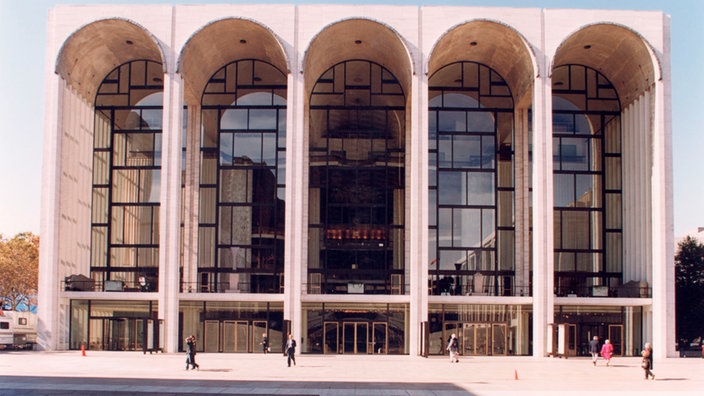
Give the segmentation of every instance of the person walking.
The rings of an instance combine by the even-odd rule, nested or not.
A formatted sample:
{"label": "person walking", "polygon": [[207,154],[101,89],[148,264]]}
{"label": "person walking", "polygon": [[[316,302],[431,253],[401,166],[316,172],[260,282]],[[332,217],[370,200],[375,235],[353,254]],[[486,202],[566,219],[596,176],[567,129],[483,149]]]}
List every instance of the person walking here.
{"label": "person walking", "polygon": [[606,367],[610,365],[610,361],[612,357],[613,353],[613,345],[611,344],[609,339],[606,339],[605,342],[602,347],[600,352],[601,356],[605,359],[606,363]]}
{"label": "person walking", "polygon": [[645,377],[644,378],[646,381],[650,376],[653,381],[656,378],[652,371],[653,367],[653,356],[652,345],[648,341],[645,345],[644,349],[641,353],[642,357],[642,361],[641,366],[643,368]]}
{"label": "person walking", "polygon": [[600,350],[599,347],[599,340],[598,336],[594,336],[592,340],[589,343],[589,351],[592,356],[592,361],[594,366],[596,366]]}
{"label": "person walking", "polygon": [[266,333],[262,333],[262,343],[261,341],[262,347],[262,352],[264,352],[265,356],[269,351],[269,339],[266,335]]}
{"label": "person walking", "polygon": [[290,334],[289,333],[286,347],[286,351],[288,366],[289,368],[291,365],[292,360],[295,367],[296,364],[295,357],[296,342],[292,335]]}
{"label": "person walking", "polygon": [[457,335],[453,333],[450,338],[448,342],[448,344],[446,348],[449,352],[450,357],[450,361],[451,363],[455,362],[459,362],[459,345],[458,340],[456,336]]}
{"label": "person walking", "polygon": [[192,367],[192,369],[199,369],[199,365],[195,362],[196,350],[196,336],[192,335],[186,338],[186,350],[187,354],[186,365],[186,370],[188,370],[190,364]]}

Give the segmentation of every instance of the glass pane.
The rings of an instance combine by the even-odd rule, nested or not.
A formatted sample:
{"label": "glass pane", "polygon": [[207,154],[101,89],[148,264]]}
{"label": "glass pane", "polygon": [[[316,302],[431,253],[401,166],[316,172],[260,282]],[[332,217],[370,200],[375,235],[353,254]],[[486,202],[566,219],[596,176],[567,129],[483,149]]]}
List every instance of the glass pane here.
{"label": "glass pane", "polygon": [[439,172],[438,188],[439,204],[450,204],[459,205],[466,204],[466,187],[465,174],[460,172]]}
{"label": "glass pane", "polygon": [[590,139],[568,138],[562,138],[560,147],[561,159],[561,169],[563,170],[586,171],[590,169],[590,157],[589,146],[591,142]]}
{"label": "glass pane", "polygon": [[249,115],[249,129],[254,130],[277,130],[277,109],[251,109]]}
{"label": "glass pane", "polygon": [[481,137],[466,135],[458,135],[453,137],[453,157],[454,155],[452,166],[456,168],[468,167],[481,168],[482,156]]}
{"label": "glass pane", "polygon": [[554,207],[567,207],[574,206],[575,198],[574,193],[575,189],[574,182],[574,176],[570,174],[554,174],[553,179],[554,177]]}
{"label": "glass pane", "polygon": [[438,127],[439,131],[446,132],[465,132],[467,127],[466,122],[466,113],[462,111],[439,111],[438,114],[439,121],[438,122],[439,126]]}
{"label": "glass pane", "polygon": [[235,134],[234,143],[234,159],[236,163],[252,164],[250,163],[258,164],[262,162],[262,133],[239,133]]}
{"label": "glass pane", "polygon": [[589,212],[577,211],[563,211],[562,236],[563,248],[568,249],[588,249],[589,247],[590,236],[589,219]]}
{"label": "glass pane", "polygon": [[222,115],[220,122],[220,129],[235,130],[244,130],[248,128],[248,109],[227,109]]}
{"label": "glass pane", "polygon": [[481,228],[482,224],[481,219],[481,210],[477,209],[454,209],[453,228],[453,234],[454,246],[471,247],[481,247]]}
{"label": "glass pane", "polygon": [[481,111],[474,111],[468,113],[469,121],[469,126],[468,130],[471,132],[495,132],[494,114],[493,112]]}
{"label": "glass pane", "polygon": [[233,138],[234,138],[232,133],[220,133],[220,143],[219,147],[220,159],[220,165],[224,166],[233,165]]}
{"label": "glass pane", "polygon": [[469,192],[467,202],[470,205],[495,205],[494,198],[495,189],[494,180],[494,172],[470,172],[467,174],[468,180],[468,186]]}
{"label": "glass pane", "polygon": [[574,271],[575,268],[574,253],[568,252],[555,252],[555,265],[556,271]]}

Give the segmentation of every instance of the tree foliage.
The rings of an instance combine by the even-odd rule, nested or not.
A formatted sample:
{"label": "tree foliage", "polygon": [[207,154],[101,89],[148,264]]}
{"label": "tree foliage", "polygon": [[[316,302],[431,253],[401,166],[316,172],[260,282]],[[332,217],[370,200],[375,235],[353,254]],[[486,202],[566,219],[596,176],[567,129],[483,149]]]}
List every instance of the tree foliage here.
{"label": "tree foliage", "polygon": [[0,303],[5,309],[16,310],[21,304],[28,307],[35,304],[38,282],[39,252],[39,236],[29,233],[21,233],[10,239],[5,238],[0,233]]}
{"label": "tree foliage", "polygon": [[678,340],[689,340],[704,335],[704,245],[692,237],[688,236],[678,244],[678,251],[675,258],[676,302],[676,331]]}

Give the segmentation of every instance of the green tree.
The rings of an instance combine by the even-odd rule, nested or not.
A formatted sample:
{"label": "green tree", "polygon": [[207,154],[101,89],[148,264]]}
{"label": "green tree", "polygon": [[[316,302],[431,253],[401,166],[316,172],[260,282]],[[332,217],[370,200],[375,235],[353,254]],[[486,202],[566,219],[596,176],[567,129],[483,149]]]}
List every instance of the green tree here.
{"label": "green tree", "polygon": [[35,304],[38,281],[39,253],[39,236],[29,233],[21,233],[10,239],[5,238],[0,233],[0,303],[5,309],[16,310],[18,306],[23,305],[28,307]]}
{"label": "green tree", "polygon": [[678,340],[691,340],[696,337],[704,336],[704,245],[692,237],[688,236],[678,244],[678,251],[675,257],[676,305],[676,332]]}

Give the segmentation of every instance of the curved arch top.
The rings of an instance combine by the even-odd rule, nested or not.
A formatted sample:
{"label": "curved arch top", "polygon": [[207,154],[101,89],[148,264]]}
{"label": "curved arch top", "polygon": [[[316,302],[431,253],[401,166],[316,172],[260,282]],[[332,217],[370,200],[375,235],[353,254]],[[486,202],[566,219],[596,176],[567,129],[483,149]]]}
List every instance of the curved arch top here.
{"label": "curved arch top", "polygon": [[111,18],[93,22],[78,29],[63,43],[56,60],[55,73],[60,76],[83,97],[92,100],[98,88],[107,74],[118,66],[130,61],[138,59],[149,60],[160,63],[166,71],[164,52],[159,41],[143,27],[132,21],[122,18]]}
{"label": "curved arch top", "polygon": [[368,19],[355,18],[336,22],[326,27],[314,37],[304,55],[303,68],[305,72],[305,86],[308,95],[321,74],[330,67],[345,60],[356,59],[365,59],[382,65],[394,74],[401,84],[406,95],[411,92],[411,80],[414,73],[414,68],[411,56],[406,44],[398,33],[390,27],[382,23]]}
{"label": "curved arch top", "polygon": [[499,73],[509,85],[514,95],[514,100],[518,103],[526,94],[530,95],[533,79],[538,73],[538,67],[532,49],[523,36],[514,29],[504,24],[489,20],[474,20],[450,28],[435,44],[430,53],[426,70],[429,76],[444,66],[459,61],[472,61],[482,63]]}
{"label": "curved arch top", "polygon": [[624,107],[648,89],[655,81],[660,79],[662,74],[660,62],[649,43],[639,34],[627,27],[611,23],[597,23],[585,26],[574,32],[561,43],[556,50],[550,70],[551,75],[555,67],[567,64],[578,64],[591,67],[598,71],[608,78],[616,88]]}
{"label": "curved arch top", "polygon": [[193,34],[187,41],[179,57],[177,71],[183,76],[187,101],[198,102],[206,84],[214,72],[229,62],[246,58],[261,60],[272,64],[286,74],[290,70],[288,57],[280,40],[270,29],[252,20],[240,18],[228,18],[212,22]]}

